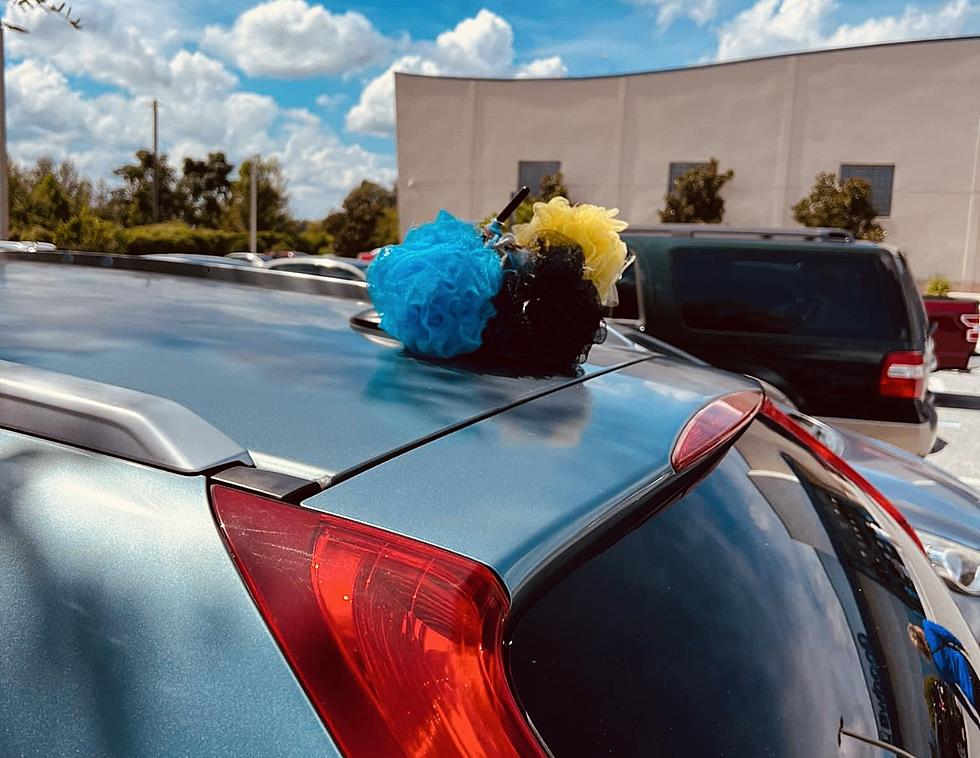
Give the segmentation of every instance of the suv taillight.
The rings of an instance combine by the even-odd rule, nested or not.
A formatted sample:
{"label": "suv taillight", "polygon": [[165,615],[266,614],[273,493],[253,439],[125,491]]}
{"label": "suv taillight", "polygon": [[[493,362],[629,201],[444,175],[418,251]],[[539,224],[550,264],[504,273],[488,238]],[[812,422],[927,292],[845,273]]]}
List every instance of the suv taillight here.
{"label": "suv taillight", "polygon": [[882,396],[910,399],[921,398],[925,397],[927,369],[923,353],[916,351],[899,351],[886,354],[882,364],[879,383],[879,391]]}
{"label": "suv taillight", "polygon": [[509,687],[503,656],[503,628],[509,605],[507,595],[493,573],[483,565],[425,543],[339,517],[281,503],[222,486],[212,486],[211,493],[216,514],[235,561],[262,614],[311,699],[342,751],[348,756],[545,756],[545,752],[524,718]]}

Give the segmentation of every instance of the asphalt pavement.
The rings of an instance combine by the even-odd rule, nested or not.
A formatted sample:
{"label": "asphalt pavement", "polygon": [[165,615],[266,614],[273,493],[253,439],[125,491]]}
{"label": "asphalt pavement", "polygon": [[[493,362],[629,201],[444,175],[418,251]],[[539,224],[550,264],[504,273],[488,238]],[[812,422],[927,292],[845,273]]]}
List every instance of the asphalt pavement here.
{"label": "asphalt pavement", "polygon": [[939,421],[937,451],[926,457],[929,461],[946,469],[980,491],[980,356],[973,356],[970,372],[941,371],[930,376],[929,388],[936,396]]}

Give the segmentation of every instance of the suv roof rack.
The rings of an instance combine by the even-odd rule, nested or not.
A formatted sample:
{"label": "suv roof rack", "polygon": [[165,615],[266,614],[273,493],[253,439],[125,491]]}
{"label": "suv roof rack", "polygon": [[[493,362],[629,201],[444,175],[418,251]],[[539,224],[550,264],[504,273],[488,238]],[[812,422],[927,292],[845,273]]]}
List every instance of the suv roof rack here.
{"label": "suv roof rack", "polygon": [[150,259],[140,256],[68,251],[9,251],[0,249],[0,262],[7,260],[87,266],[182,276],[229,282],[271,289],[331,296],[358,301],[369,301],[366,282],[289,272],[278,272],[258,267],[243,266],[226,262],[219,256],[215,256],[214,264],[185,261]]}
{"label": "suv roof rack", "polygon": [[801,227],[779,228],[751,227],[735,227],[707,224],[666,224],[657,226],[637,227],[630,227],[626,233],[653,236],[665,236],[681,238],[749,238],[773,240],[793,240],[850,243],[855,241],[853,234],[845,229],[825,227]]}
{"label": "suv roof rack", "polygon": [[7,361],[0,360],[0,427],[184,474],[201,473],[234,463],[254,466],[248,451],[187,408],[170,400],[137,391]]}

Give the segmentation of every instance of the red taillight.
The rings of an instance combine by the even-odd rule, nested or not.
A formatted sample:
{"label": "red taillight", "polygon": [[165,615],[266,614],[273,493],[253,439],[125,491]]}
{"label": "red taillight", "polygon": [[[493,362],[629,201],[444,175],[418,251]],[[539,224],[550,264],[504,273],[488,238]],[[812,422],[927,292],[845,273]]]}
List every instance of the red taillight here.
{"label": "red taillight", "polygon": [[762,409],[762,414],[776,423],[792,435],[838,474],[850,481],[887,513],[924,553],[926,553],[917,534],[902,514],[888,499],[841,458],[784,413],[767,398]]}
{"label": "red taillight", "polygon": [[545,754],[518,707],[508,683],[503,658],[503,626],[509,605],[505,590],[487,567],[433,546],[346,519],[276,502],[219,485],[211,489],[215,510],[233,556],[261,612],[342,751],[349,756],[541,756]]}
{"label": "red taillight", "polygon": [[762,404],[763,396],[761,392],[749,390],[729,394],[714,401],[697,412],[687,423],[682,430],[671,453],[671,463],[675,471],[680,471],[707,455],[713,452],[737,435],[752,419]]}
{"label": "red taillight", "polygon": [[882,364],[879,383],[879,391],[882,396],[911,399],[925,397],[927,370],[923,353],[915,351],[900,351],[886,354]]}

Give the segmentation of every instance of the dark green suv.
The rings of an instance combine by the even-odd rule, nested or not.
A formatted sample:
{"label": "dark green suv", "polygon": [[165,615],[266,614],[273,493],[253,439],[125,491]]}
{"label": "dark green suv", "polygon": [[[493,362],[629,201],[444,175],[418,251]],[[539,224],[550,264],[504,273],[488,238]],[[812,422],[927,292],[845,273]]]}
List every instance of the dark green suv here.
{"label": "dark green suv", "polygon": [[775,230],[679,225],[628,231],[624,238],[637,260],[624,277],[614,318],[632,323],[641,331],[672,344],[716,366],[763,379],[783,391],[805,413],[924,455],[935,445],[937,419],[926,381],[933,359],[932,342],[922,302],[902,254],[883,246],[855,240],[845,231],[828,229]]}

